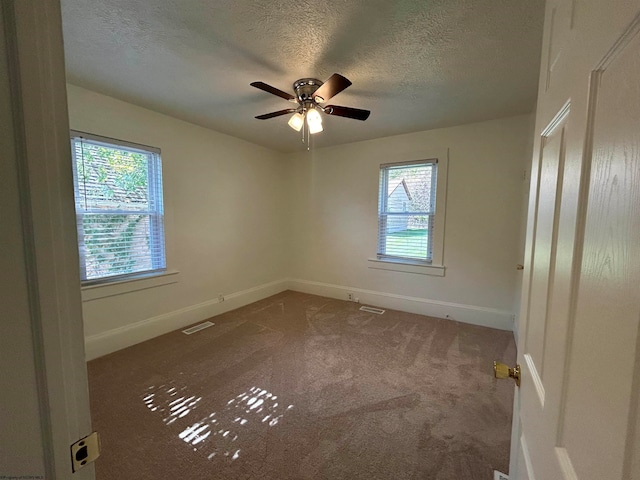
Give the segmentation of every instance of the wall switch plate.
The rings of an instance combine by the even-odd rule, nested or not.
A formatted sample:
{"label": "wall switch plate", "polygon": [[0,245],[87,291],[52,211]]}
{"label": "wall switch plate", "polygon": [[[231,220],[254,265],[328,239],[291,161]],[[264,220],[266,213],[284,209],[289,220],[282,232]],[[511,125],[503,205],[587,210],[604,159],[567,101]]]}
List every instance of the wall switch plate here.
{"label": "wall switch plate", "polygon": [[72,468],[72,472],[75,472],[87,464],[95,461],[100,456],[100,446],[98,432],[94,432],[89,435],[79,440],[71,445]]}

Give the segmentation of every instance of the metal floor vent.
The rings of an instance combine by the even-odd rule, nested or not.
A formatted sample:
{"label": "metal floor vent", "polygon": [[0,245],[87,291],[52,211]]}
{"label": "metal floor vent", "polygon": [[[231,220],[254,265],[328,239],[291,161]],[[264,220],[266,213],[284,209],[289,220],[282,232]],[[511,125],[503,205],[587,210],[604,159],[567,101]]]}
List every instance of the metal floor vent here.
{"label": "metal floor vent", "polygon": [[509,480],[509,476],[501,472],[497,471],[494,470],[494,480]]}
{"label": "metal floor vent", "polygon": [[376,314],[381,315],[385,313],[385,310],[380,309],[372,307],[362,306],[359,310],[367,312]]}
{"label": "metal floor vent", "polygon": [[189,328],[182,331],[185,335],[190,335],[197,332],[212,326],[215,324],[209,321],[206,321],[202,323]]}

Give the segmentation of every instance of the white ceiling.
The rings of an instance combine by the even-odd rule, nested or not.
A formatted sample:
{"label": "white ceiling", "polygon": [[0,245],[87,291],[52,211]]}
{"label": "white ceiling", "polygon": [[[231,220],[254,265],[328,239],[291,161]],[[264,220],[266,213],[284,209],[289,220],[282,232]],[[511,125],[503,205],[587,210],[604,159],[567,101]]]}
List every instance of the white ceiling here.
{"label": "white ceiling", "polygon": [[354,84],[329,103],[372,110],[370,118],[365,122],[333,116],[324,116],[325,131],[314,136],[314,146],[327,146],[532,112],[537,92],[544,0],[102,0],[62,0],[68,82],[281,151],[302,149],[300,134],[287,127],[288,116],[258,121],[254,116],[291,107],[287,101],[249,86],[252,81],[262,81],[287,92],[297,78],[313,77],[325,80],[336,71],[350,79]]}

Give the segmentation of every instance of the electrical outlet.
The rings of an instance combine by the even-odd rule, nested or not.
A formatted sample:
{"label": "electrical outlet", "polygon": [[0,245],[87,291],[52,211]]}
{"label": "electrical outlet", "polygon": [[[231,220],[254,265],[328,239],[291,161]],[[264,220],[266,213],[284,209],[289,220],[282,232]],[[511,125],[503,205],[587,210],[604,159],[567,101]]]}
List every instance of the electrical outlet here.
{"label": "electrical outlet", "polygon": [[218,296],[218,301],[219,303],[224,302],[225,299],[223,294],[221,292]]}
{"label": "electrical outlet", "polygon": [[354,297],[353,293],[348,293],[348,301],[354,301]]}

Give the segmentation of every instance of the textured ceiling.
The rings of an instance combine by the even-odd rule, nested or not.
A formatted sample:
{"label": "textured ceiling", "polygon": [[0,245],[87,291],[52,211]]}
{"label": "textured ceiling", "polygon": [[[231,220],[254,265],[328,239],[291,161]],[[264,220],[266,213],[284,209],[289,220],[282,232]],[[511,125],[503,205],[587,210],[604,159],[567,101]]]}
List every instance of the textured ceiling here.
{"label": "textured ceiling", "polygon": [[288,92],[297,78],[314,77],[325,81],[334,71],[348,77],[354,84],[329,103],[372,110],[366,122],[324,115],[325,131],[314,136],[314,146],[327,146],[532,112],[537,92],[544,0],[75,0],[62,0],[68,82],[281,151],[302,149],[300,134],[287,127],[287,115],[269,120],[254,120],[256,115],[291,107],[289,102],[249,86],[251,82],[260,80]]}

